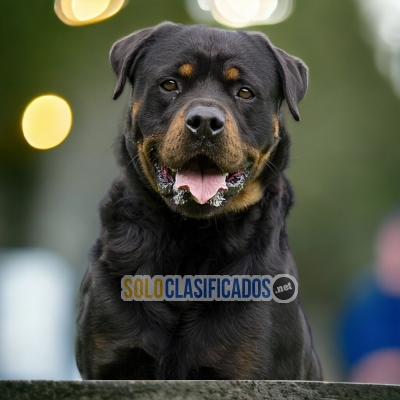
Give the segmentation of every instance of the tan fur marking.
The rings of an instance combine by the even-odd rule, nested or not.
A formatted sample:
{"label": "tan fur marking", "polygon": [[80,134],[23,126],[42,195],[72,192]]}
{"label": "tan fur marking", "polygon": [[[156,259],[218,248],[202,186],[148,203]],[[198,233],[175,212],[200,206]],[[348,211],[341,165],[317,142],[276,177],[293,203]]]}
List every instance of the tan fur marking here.
{"label": "tan fur marking", "polygon": [[92,336],[93,343],[92,354],[93,359],[97,361],[101,360],[107,348],[107,342],[104,337],[103,337],[99,335],[96,335]]}
{"label": "tan fur marking", "polygon": [[140,142],[137,144],[138,148],[138,153],[141,167],[146,177],[154,190],[158,192],[157,184],[154,178],[154,168],[151,161],[150,156],[150,152],[153,147],[158,143],[159,143],[160,139],[157,135],[153,135],[149,137],[143,142]]}
{"label": "tan fur marking", "polygon": [[258,177],[264,168],[265,165],[269,159],[273,150],[275,147],[276,146],[272,147],[265,153],[260,153],[259,157],[255,163],[253,169],[253,171],[254,175]]}
{"label": "tan fur marking", "polygon": [[187,63],[182,65],[181,65],[179,69],[179,73],[180,75],[185,77],[189,77],[193,74],[194,70],[194,66],[188,63]]}
{"label": "tan fur marking", "polygon": [[235,120],[231,114],[227,112],[224,132],[223,134],[220,152],[223,158],[219,163],[222,170],[228,172],[233,172],[237,170],[242,166],[246,159],[238,128]]}
{"label": "tan fur marking", "polygon": [[279,140],[277,140],[275,144],[268,149],[265,153],[260,153],[255,149],[249,146],[248,145],[245,152],[254,159],[255,159],[251,174],[251,181],[234,197],[230,201],[226,206],[224,211],[229,212],[238,212],[258,202],[264,196],[258,179],[275,148]]}
{"label": "tan fur marking", "polygon": [[181,111],[173,118],[163,141],[158,149],[159,154],[162,161],[170,168],[181,168],[183,164],[181,159],[185,159],[187,136],[184,127],[185,119],[185,115],[184,111]]}
{"label": "tan fur marking", "polygon": [[279,137],[279,123],[278,118],[276,114],[273,114],[272,118],[274,133],[274,137],[277,138]]}
{"label": "tan fur marking", "polygon": [[242,211],[252,205],[258,202],[262,198],[263,194],[259,181],[253,181],[246,185],[236,196],[231,199],[224,209],[225,212],[232,212],[236,213]]}
{"label": "tan fur marking", "polygon": [[257,350],[254,345],[248,342],[244,341],[240,349],[235,353],[233,358],[234,362],[238,375],[238,379],[256,379],[252,378],[252,374],[256,373],[260,369],[256,367],[254,363],[255,353],[256,355]]}
{"label": "tan fur marking", "polygon": [[224,73],[225,78],[228,80],[238,80],[240,76],[239,70],[238,69],[234,67],[229,67],[231,68],[226,69]]}
{"label": "tan fur marking", "polygon": [[95,336],[93,337],[94,343],[94,345],[96,349],[100,350],[104,350],[106,347],[107,343],[105,339],[103,337],[99,336]]}
{"label": "tan fur marking", "polygon": [[132,113],[134,117],[135,117],[138,112],[140,107],[140,102],[141,104],[140,100],[136,100],[138,101],[134,102],[132,109]]}

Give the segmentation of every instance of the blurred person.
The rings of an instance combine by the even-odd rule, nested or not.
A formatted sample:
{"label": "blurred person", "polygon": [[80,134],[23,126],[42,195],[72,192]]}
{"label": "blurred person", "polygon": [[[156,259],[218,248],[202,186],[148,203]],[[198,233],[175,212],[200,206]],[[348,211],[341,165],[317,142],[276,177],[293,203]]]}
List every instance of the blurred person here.
{"label": "blurred person", "polygon": [[378,233],[375,247],[376,255],[376,262],[372,270],[362,272],[350,287],[340,326],[340,342],[347,380],[354,382],[396,384],[400,384],[400,213],[398,212],[384,221]]}

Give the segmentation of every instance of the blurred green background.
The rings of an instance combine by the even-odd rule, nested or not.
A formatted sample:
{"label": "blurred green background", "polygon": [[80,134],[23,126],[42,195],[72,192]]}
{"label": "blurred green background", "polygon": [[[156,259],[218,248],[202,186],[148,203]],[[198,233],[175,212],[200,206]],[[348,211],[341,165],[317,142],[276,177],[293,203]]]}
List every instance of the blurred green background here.
{"label": "blurred green background", "polygon": [[[118,173],[113,152],[113,143],[122,126],[126,109],[127,89],[116,103],[111,100],[115,79],[108,61],[108,50],[116,40],[136,30],[168,20],[188,24],[194,23],[187,13],[183,0],[132,0],[114,17],[96,24],[79,27],[65,26],[54,13],[52,0],[0,0],[1,33],[0,182],[0,244],[1,248],[39,247],[56,251],[76,269],[78,283],[87,266],[87,254],[98,233],[97,205]],[[346,284],[360,270],[374,261],[374,238],[381,219],[400,200],[400,167],[399,152],[400,100],[396,97],[389,81],[380,75],[374,63],[373,48],[366,42],[357,2],[350,0],[301,0],[296,3],[293,14],[283,22],[275,25],[250,28],[265,32],[275,45],[304,60],[310,71],[310,84],[308,93],[300,105],[302,123],[295,123],[288,115],[287,122],[293,140],[291,165],[287,172],[295,191],[296,203],[289,216],[288,227],[291,246],[299,270],[301,299],[311,324],[318,352],[328,380],[341,380],[341,371],[335,348],[335,321]],[[21,120],[24,109],[33,98],[50,92],[67,99],[73,111],[73,128],[65,142],[53,149],[45,151],[36,150],[28,145],[22,135]]]}

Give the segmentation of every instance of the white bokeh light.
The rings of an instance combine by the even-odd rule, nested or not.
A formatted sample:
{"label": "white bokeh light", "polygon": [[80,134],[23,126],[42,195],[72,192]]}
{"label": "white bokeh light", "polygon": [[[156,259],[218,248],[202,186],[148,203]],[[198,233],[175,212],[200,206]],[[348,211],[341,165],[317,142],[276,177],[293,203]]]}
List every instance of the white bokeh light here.
{"label": "white bokeh light", "polygon": [[362,15],[366,23],[368,34],[368,39],[374,46],[375,59],[377,66],[381,73],[390,79],[392,83],[395,92],[400,98],[400,0],[357,0]]}
{"label": "white bokeh light", "polygon": [[192,19],[197,22],[209,22],[214,20],[224,26],[241,28],[250,26],[275,24],[283,21],[289,16],[293,8],[294,0],[186,0],[186,8]]}
{"label": "white bokeh light", "polygon": [[[212,13],[217,22],[219,17],[222,17],[224,21],[229,21],[235,24],[245,24],[253,20],[257,15],[258,11],[260,7],[260,0],[214,0],[213,4]],[[277,0],[273,1],[277,3]]]}

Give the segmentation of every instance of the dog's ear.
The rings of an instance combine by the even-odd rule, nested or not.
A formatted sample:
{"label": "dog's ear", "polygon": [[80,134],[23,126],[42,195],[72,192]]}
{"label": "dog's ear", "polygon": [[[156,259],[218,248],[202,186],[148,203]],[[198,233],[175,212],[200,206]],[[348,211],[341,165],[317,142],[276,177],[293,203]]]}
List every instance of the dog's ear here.
{"label": "dog's ear", "polygon": [[278,62],[279,71],[283,86],[284,94],[287,103],[290,111],[293,117],[296,121],[300,121],[300,116],[297,105],[305,95],[308,87],[308,70],[305,64],[299,59],[288,54],[282,50],[271,45],[271,48]]}
{"label": "dog's ear", "polygon": [[288,54],[282,50],[272,45],[266,35],[255,31],[252,35],[261,37],[275,56],[277,62],[278,70],[282,83],[284,96],[288,105],[290,111],[293,117],[296,121],[300,121],[300,116],[297,105],[305,95],[308,87],[308,70],[305,64],[299,59]]}
{"label": "dog's ear", "polygon": [[118,98],[123,91],[126,80],[134,66],[135,60],[153,33],[155,28],[148,28],[135,32],[130,35],[125,37],[114,43],[110,51],[110,63],[117,77],[117,81],[113,95],[114,100]]}

